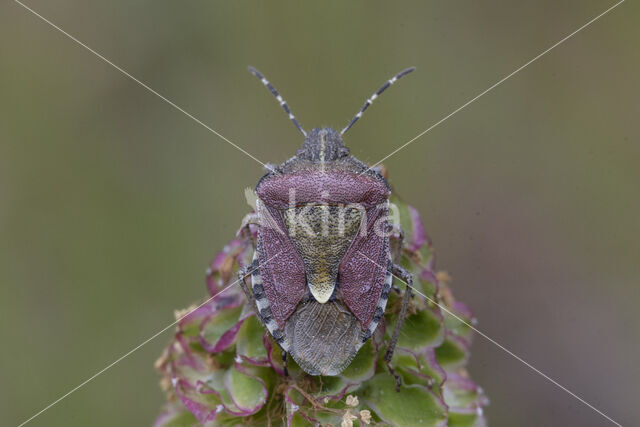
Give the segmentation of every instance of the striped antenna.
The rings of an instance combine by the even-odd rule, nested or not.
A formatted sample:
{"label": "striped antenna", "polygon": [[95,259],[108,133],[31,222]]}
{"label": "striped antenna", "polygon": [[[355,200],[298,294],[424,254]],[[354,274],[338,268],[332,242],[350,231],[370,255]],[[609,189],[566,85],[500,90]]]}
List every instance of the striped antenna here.
{"label": "striped antenna", "polygon": [[276,98],[293,123],[300,132],[306,137],[308,135],[298,122],[295,117],[292,113],[287,103],[269,81],[257,70],[250,66],[248,68],[250,72],[260,80],[270,91]]}
{"label": "striped antenna", "polygon": [[373,102],[376,98],[390,86],[405,75],[410,73],[415,70],[415,67],[411,67],[404,70],[397,74],[378,89],[371,97],[372,98],[367,99],[362,108],[354,117],[350,122],[339,134],[342,135],[353,126],[356,121],[362,116],[364,112]]}

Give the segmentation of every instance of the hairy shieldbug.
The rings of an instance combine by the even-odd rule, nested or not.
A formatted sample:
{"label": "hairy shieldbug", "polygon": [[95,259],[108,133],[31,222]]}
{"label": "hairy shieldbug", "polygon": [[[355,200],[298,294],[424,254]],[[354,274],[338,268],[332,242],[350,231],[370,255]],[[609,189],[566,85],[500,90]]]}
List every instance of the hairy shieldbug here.
{"label": "hairy shieldbug", "polygon": [[380,173],[349,154],[349,150],[343,145],[342,136],[384,90],[415,68],[404,70],[389,80],[365,102],[364,106],[340,133],[330,128],[315,128],[307,134],[277,91],[256,69],[249,69],[271,91],[305,139],[295,156],[268,171],[259,181],[255,189],[257,197],[256,212],[245,217],[241,231],[247,231],[252,223],[258,227],[253,262],[239,272],[240,282],[248,300],[267,329],[282,349],[286,369],[286,355],[290,354],[302,369],[312,375],[337,375],[348,366],[362,345],[370,338],[382,319],[395,275],[407,283],[400,314],[385,355],[385,360],[399,387],[401,378],[392,370],[390,363],[411,295],[412,276],[392,261],[390,239],[402,239],[401,229],[390,233],[392,226],[388,220],[390,185]]}

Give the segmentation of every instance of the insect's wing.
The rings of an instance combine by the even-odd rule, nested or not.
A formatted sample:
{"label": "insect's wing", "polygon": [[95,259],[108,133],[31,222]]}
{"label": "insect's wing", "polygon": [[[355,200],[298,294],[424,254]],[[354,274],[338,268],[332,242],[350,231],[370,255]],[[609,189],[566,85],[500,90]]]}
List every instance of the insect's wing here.
{"label": "insect's wing", "polygon": [[386,228],[387,204],[381,204],[367,210],[367,224],[366,233],[358,233],[341,262],[339,272],[339,290],[345,303],[360,322],[363,329],[368,327],[374,315],[385,284],[389,262],[388,245],[388,238],[384,232]]}
{"label": "insect's wing", "polygon": [[306,280],[304,264],[302,259],[286,231],[281,211],[260,203],[261,226],[259,235],[258,250],[260,265],[260,270],[265,294],[269,302],[272,314],[278,325],[282,328],[287,318],[293,313],[305,292]]}

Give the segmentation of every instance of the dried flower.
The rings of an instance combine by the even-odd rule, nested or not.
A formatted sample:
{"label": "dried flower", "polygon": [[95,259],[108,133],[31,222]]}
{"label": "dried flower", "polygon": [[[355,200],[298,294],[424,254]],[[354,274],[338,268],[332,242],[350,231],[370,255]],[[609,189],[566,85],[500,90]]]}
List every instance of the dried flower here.
{"label": "dried flower", "polygon": [[363,422],[368,425],[371,421],[371,414],[369,410],[361,410],[360,413],[360,418],[362,421]]}
{"label": "dried flower", "polygon": [[346,398],[346,403],[348,406],[355,407],[359,405],[359,401],[357,396],[349,395]]}
{"label": "dried flower", "polygon": [[341,427],[353,427],[353,421],[357,419],[358,417],[354,415],[348,410],[343,414],[342,420]]}

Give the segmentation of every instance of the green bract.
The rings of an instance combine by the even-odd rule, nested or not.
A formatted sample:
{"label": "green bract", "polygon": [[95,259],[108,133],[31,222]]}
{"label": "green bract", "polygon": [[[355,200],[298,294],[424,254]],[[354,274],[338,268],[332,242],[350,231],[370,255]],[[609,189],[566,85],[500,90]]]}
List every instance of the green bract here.
{"label": "green bract", "polygon": [[[392,363],[403,380],[403,387],[397,393],[394,379],[387,371],[382,356],[400,308],[400,297],[392,292],[383,322],[346,370],[338,377],[315,377],[305,374],[290,357],[288,364],[290,378],[284,377],[280,349],[247,306],[240,287],[236,284],[223,291],[229,285],[235,283],[237,270],[250,262],[253,252],[250,242],[243,239],[232,240],[213,261],[207,279],[211,299],[201,306],[177,312],[178,326],[174,337],[156,363],[168,401],[154,423],[157,427],[245,425],[331,425],[335,426],[370,425],[477,427],[487,425],[482,409],[489,402],[482,391],[470,378],[465,368],[470,354],[472,314],[465,305],[455,300],[448,285],[448,276],[435,270],[432,247],[416,210],[392,196],[392,201],[398,209],[400,225],[405,231],[404,247],[397,250],[397,262],[414,274],[415,293]],[[446,312],[443,307],[463,320],[467,325]],[[404,284],[396,280],[396,284],[403,289]]]}

